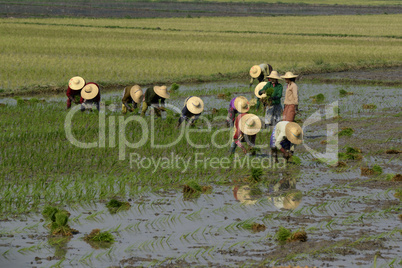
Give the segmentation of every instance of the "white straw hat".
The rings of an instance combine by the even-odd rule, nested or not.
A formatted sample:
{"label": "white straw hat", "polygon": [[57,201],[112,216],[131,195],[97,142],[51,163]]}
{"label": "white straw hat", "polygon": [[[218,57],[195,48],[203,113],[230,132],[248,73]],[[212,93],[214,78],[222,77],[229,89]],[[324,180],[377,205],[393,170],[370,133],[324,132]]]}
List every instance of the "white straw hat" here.
{"label": "white straw hat", "polygon": [[249,72],[250,76],[254,78],[255,78],[259,77],[262,71],[260,66],[259,65],[256,65],[252,66]]}
{"label": "white straw hat", "polygon": [[167,87],[165,86],[154,86],[154,88],[153,88],[156,94],[161,97],[166,99],[170,98],[170,96],[167,90]]}
{"label": "white straw hat", "polygon": [[133,85],[135,86],[131,87],[130,91],[130,95],[134,102],[139,104],[140,102],[141,104],[141,99],[143,95],[143,92],[140,86],[138,85]]}
{"label": "white straw hat", "polygon": [[281,78],[287,79],[291,78],[295,78],[299,76],[297,75],[295,75],[291,72],[286,72],[284,76],[281,76]]}
{"label": "white straw hat", "polygon": [[282,79],[279,75],[277,71],[273,71],[269,74],[271,75],[266,76],[269,78],[278,79],[278,80],[282,80]]}
{"label": "white straw hat", "polygon": [[81,91],[81,95],[83,99],[89,100],[94,98],[98,95],[99,91],[99,87],[94,84],[87,84]]}
{"label": "white straw hat", "polygon": [[257,115],[251,114],[247,114],[243,116],[240,119],[239,125],[240,131],[247,135],[254,135],[258,133],[261,129],[261,125],[262,125],[261,121]]}
{"label": "white straw hat", "polygon": [[286,125],[285,130],[286,138],[292,143],[297,145],[302,143],[303,139],[303,133],[302,129],[297,123],[293,122],[290,122]]}
{"label": "white straw hat", "polygon": [[259,91],[268,83],[266,82],[261,82],[256,86],[255,91],[256,92],[254,92],[257,97],[257,98],[261,98],[261,95],[259,95]]}
{"label": "white straw hat", "polygon": [[85,84],[85,81],[82,77],[78,76],[74,76],[76,77],[72,77],[69,81],[69,87],[73,90],[79,90],[83,88]]}
{"label": "white straw hat", "polygon": [[204,108],[204,104],[201,98],[194,96],[192,97],[191,97],[187,100],[186,105],[187,109],[193,114],[199,114],[203,112]]}
{"label": "white straw hat", "polygon": [[252,205],[257,203],[257,201],[255,198],[253,199],[250,194],[251,190],[249,186],[247,185],[245,185],[238,188],[239,187],[236,187],[233,189],[235,198],[239,201],[245,205]]}
{"label": "white straw hat", "polygon": [[250,108],[249,102],[248,102],[247,98],[243,96],[240,96],[236,98],[234,102],[234,105],[236,109],[239,113],[246,113]]}

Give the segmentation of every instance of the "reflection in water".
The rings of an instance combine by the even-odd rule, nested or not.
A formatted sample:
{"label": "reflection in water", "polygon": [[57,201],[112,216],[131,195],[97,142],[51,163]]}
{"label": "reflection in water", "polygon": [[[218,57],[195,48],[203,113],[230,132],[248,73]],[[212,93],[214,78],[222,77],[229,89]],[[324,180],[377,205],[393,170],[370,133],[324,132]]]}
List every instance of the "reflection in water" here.
{"label": "reflection in water", "polygon": [[247,205],[254,205],[257,201],[257,199],[261,196],[262,192],[259,188],[254,186],[252,187],[249,185],[244,185],[242,186],[234,186],[233,188],[233,192],[235,199],[241,202],[242,204]]}
{"label": "reflection in water", "polygon": [[273,187],[273,192],[278,192],[280,193],[279,197],[273,194],[269,198],[278,209],[286,209],[288,210],[297,208],[300,204],[302,199],[302,192],[296,189],[296,178],[283,178],[277,183]]}
{"label": "reflection in water", "polygon": [[[302,192],[296,189],[296,178],[284,178],[275,184],[269,187],[268,201],[272,202],[277,209],[286,209],[288,210],[297,208],[300,204],[302,199]],[[256,204],[258,200],[264,195],[261,189],[256,186],[245,185],[239,186],[238,185],[233,187],[233,192],[234,198],[240,202],[245,205],[252,205]]]}
{"label": "reflection in water", "polygon": [[49,245],[55,248],[55,250],[54,257],[58,260],[64,259],[67,253],[67,245],[68,243],[71,239],[71,237],[50,236],[49,236],[48,241]]}

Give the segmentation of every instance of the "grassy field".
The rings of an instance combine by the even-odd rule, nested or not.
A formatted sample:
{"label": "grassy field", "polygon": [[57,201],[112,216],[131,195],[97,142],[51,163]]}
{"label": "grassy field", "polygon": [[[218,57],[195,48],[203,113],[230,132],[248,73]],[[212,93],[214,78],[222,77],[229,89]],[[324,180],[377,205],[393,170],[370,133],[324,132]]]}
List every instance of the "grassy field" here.
{"label": "grassy field", "polygon": [[20,93],[36,91],[63,90],[69,78],[78,74],[89,80],[99,82],[102,86],[123,85],[134,83],[167,83],[188,81],[211,80],[246,76],[251,65],[267,62],[280,72],[291,70],[298,73],[307,73],[399,65],[402,59],[400,30],[398,26],[402,15],[368,15],[366,16],[339,16],[243,18],[198,18],[164,19],[0,19],[0,37],[1,67],[0,95],[15,92]]}

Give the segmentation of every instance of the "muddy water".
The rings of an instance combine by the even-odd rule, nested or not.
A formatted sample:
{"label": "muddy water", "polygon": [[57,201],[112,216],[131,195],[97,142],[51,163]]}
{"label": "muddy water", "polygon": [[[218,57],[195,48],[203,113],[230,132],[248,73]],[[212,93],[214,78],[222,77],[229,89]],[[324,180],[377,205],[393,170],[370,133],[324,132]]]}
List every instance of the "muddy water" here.
{"label": "muddy water", "polygon": [[[193,199],[185,199],[180,191],[162,191],[155,193],[143,193],[142,196],[130,197],[131,209],[111,215],[103,203],[88,207],[66,207],[71,213],[71,226],[81,232],[64,244],[50,245],[47,237],[48,231],[40,221],[40,217],[32,217],[20,222],[2,222],[2,235],[0,249],[3,255],[0,262],[2,267],[52,266],[65,257],[62,265],[79,266],[108,267],[112,265],[167,265],[170,259],[181,259],[188,264],[194,262],[200,265],[224,265],[228,263],[241,265],[246,259],[248,264],[268,259],[274,261],[281,256],[278,252],[285,249],[272,238],[280,225],[295,230],[302,227],[308,232],[308,240],[304,246],[314,251],[314,245],[327,242],[334,243],[353,238],[358,234],[372,242],[368,237],[390,233],[398,227],[397,215],[393,213],[378,213],[370,214],[374,204],[381,206],[398,202],[391,191],[353,186],[349,183],[338,183],[344,179],[360,177],[359,170],[353,170],[340,174],[333,172],[322,172],[314,168],[306,168],[302,170],[296,180],[281,176],[282,181],[265,187],[259,185],[257,196],[250,196],[249,191],[254,186],[248,185],[214,186],[212,193],[203,195]],[[381,246],[368,246],[363,251],[352,247],[343,255],[332,252],[325,254],[321,253],[319,258],[300,258],[299,265],[312,265],[321,267],[328,262],[325,258],[332,258],[331,266],[366,266],[372,264],[374,254],[380,250],[383,258],[377,259],[377,264],[389,262],[398,256],[402,246],[399,234],[391,234],[391,238],[381,242]],[[112,231],[118,240],[109,249],[94,249],[81,238],[95,228]],[[264,231],[255,233],[240,226],[247,220],[263,224],[268,228]],[[300,191],[301,195],[291,206],[282,196],[291,191]],[[294,247],[303,243],[294,241]],[[309,162],[302,154],[303,162]]]}
{"label": "muddy water", "polygon": [[[369,149],[375,139],[374,145],[400,148],[402,142],[397,127],[401,119],[392,116],[401,112],[400,103],[401,95],[400,88],[368,86],[344,86],[325,84],[298,83],[300,90],[301,116],[304,120],[310,117],[325,118],[325,106],[337,101],[343,121],[339,124],[354,128],[359,135],[340,141],[340,151],[346,144],[364,148],[364,161],[352,162],[344,169],[334,168],[315,160],[313,155],[304,148],[297,149],[297,154],[301,159],[301,167],[295,167],[291,177],[278,172],[275,178],[265,177],[282,183],[254,186],[245,184],[213,185],[213,191],[193,199],[185,199],[179,189],[155,192],[145,192],[139,195],[124,197],[131,203],[131,209],[111,215],[103,203],[65,208],[71,212],[70,226],[80,231],[68,241],[50,240],[40,215],[16,220],[12,219],[0,222],[0,267],[48,267],[59,263],[63,266],[106,267],[115,266],[161,266],[170,264],[186,267],[192,265],[215,266],[229,264],[233,266],[252,266],[264,261],[266,266],[270,264],[295,264],[321,267],[325,266],[344,267],[368,266],[386,264],[401,265],[402,238],[399,232],[401,221],[397,218],[401,210],[400,200],[393,195],[402,185],[361,175],[360,166],[377,164],[382,167],[384,173],[395,174],[400,172],[402,164],[398,155],[393,157],[383,154],[374,154],[379,148]],[[180,86],[179,92],[205,90],[204,100],[207,112],[214,108],[227,108],[228,100],[218,99],[215,93],[209,97],[207,91],[231,89],[235,92],[244,85],[235,82]],[[95,249],[81,239],[95,228],[111,231],[117,240],[111,247],[104,249]],[[281,225],[294,231],[304,227],[308,236],[307,242],[297,242],[280,245],[274,238],[276,232]],[[305,143],[313,149],[324,151],[319,142],[326,139],[327,131],[322,125],[314,124],[305,128]],[[242,227],[242,223],[261,223],[267,227],[265,231],[255,233]],[[118,107],[121,91],[104,93],[103,100],[111,100]],[[65,96],[59,95],[46,99],[64,109]],[[322,103],[313,102],[310,96],[323,93],[326,100]],[[185,97],[171,99],[167,102],[181,108]],[[339,97],[339,89],[354,93],[345,97]],[[298,198],[286,199],[283,195],[298,192]],[[363,109],[363,104],[375,104],[377,109]],[[13,104],[14,99],[2,99],[3,103]],[[252,97],[252,92],[234,94]],[[381,128],[389,128],[385,135]],[[250,196],[250,190],[258,194]]]}

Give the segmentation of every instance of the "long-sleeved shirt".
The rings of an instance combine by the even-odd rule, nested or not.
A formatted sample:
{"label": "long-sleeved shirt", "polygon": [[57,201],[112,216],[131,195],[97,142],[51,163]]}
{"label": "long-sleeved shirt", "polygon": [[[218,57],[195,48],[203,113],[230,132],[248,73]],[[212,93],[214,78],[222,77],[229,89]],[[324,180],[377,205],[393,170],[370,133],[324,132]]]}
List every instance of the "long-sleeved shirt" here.
{"label": "long-sleeved shirt", "polygon": [[[280,122],[276,124],[275,129],[274,136],[275,140],[274,143],[275,147],[279,150],[282,148],[281,141],[282,143],[286,139],[286,125],[290,122],[288,121],[280,121]],[[292,142],[290,149],[292,151],[294,151],[295,147],[295,146]]]}
{"label": "long-sleeved shirt", "polygon": [[247,113],[243,113],[238,115],[235,121],[234,128],[234,133],[233,140],[239,147],[243,148],[241,142],[245,137],[245,141],[250,145],[254,146],[256,138],[256,135],[247,135],[243,133],[240,129],[239,124],[241,118],[245,115],[247,115]]}
{"label": "long-sleeved shirt", "polygon": [[274,91],[271,96],[266,96],[272,98],[272,103],[273,105],[282,103],[281,102],[281,99],[283,90],[283,86],[282,85],[278,83],[274,85],[272,82],[267,82],[267,83],[259,92],[260,95],[265,93],[265,91],[269,88],[274,88]]}
{"label": "long-sleeved shirt", "polygon": [[294,105],[298,105],[298,86],[292,81],[287,85],[287,89],[286,90],[284,103],[285,105],[289,105],[293,104]]}
{"label": "long-sleeved shirt", "polygon": [[153,105],[155,106],[159,106],[159,100],[162,106],[165,104],[165,98],[161,97],[155,93],[154,89],[152,88],[147,88],[146,93],[145,91],[145,96],[144,96],[146,104],[149,106]]}

